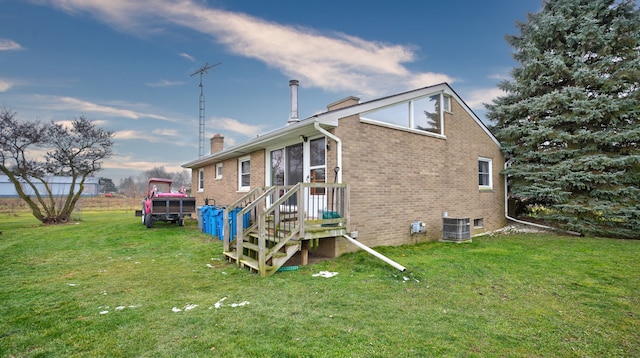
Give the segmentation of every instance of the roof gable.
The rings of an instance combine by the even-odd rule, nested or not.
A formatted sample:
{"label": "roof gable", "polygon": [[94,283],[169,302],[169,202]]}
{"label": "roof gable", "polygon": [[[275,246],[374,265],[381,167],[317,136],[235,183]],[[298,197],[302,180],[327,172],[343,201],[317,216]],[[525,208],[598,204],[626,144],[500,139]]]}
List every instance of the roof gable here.
{"label": "roof gable", "polygon": [[451,87],[446,83],[433,85],[360,103],[358,98],[351,96],[333,103],[327,107],[336,108],[320,113],[265,134],[256,137],[246,142],[186,163],[181,166],[188,168],[197,168],[219,162],[228,159],[248,154],[256,150],[262,149],[288,138],[294,138],[301,135],[308,136],[315,131],[314,126],[315,122],[325,129],[338,126],[338,119],[375,110],[442,92],[456,101],[483,130],[499,148],[500,143],[487,127]]}

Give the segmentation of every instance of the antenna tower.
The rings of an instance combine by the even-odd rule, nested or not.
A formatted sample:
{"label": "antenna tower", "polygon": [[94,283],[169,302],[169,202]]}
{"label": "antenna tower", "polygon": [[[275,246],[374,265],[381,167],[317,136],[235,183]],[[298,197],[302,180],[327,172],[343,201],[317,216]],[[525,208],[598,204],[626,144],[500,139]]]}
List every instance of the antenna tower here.
{"label": "antenna tower", "polygon": [[205,98],[203,88],[203,84],[202,80],[203,74],[207,74],[208,70],[216,66],[220,65],[220,62],[213,65],[208,65],[210,64],[206,63],[201,68],[189,76],[193,76],[199,74],[200,78],[199,87],[200,87],[199,108],[199,157],[204,157],[204,137],[205,127],[204,123],[205,119]]}

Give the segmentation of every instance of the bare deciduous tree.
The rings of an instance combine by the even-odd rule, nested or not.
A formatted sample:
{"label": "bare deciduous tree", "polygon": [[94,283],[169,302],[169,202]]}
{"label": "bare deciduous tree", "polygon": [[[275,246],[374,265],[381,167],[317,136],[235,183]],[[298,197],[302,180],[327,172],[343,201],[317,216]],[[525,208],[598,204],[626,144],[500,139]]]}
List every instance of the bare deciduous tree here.
{"label": "bare deciduous tree", "polygon": [[[0,109],[0,172],[8,176],[18,194],[27,204],[36,218],[44,223],[51,224],[67,222],[83,190],[86,178],[101,169],[103,159],[112,155],[113,133],[96,127],[94,123],[83,116],[73,121],[69,127],[56,123],[26,122],[18,120],[15,112],[7,109]],[[54,193],[48,179],[53,176],[62,176],[71,178],[66,193]]]}

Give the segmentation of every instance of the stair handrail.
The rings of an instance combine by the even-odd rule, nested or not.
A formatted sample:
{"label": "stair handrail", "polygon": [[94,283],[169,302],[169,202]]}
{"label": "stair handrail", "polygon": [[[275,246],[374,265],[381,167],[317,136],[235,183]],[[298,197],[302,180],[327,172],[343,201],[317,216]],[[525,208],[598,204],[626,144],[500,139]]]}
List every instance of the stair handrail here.
{"label": "stair handrail", "polygon": [[[243,228],[243,219],[244,215],[252,210],[262,203],[266,203],[266,199],[276,190],[276,187],[269,187],[267,188],[263,188],[265,191],[253,200],[247,205],[236,213],[236,218],[235,222],[236,226],[236,247],[237,265],[240,266],[243,255],[242,248],[242,244],[248,232],[255,228],[256,224],[251,225],[247,228]],[[256,216],[256,221],[260,222],[263,212]]]}
{"label": "stair handrail", "polygon": [[281,197],[276,200],[267,208],[261,213],[259,217],[258,258],[259,272],[262,277],[266,274],[266,261],[272,257],[274,253],[278,251],[283,247],[294,237],[296,237],[298,233],[301,229],[299,225],[295,230],[291,232],[289,236],[280,241],[277,245],[268,250],[266,248],[266,238],[267,234],[266,225],[266,217],[276,210],[284,203],[291,198],[294,194],[298,194],[299,198],[300,188],[302,187],[302,183],[298,183],[292,187]]}
{"label": "stair handrail", "polygon": [[263,187],[256,187],[247,193],[230,205],[226,207],[223,213],[223,252],[229,252],[231,248],[231,229],[229,226],[229,213],[233,210],[239,207],[244,203],[248,201],[252,202],[256,200],[251,200],[252,197],[259,196],[261,192],[266,189]]}

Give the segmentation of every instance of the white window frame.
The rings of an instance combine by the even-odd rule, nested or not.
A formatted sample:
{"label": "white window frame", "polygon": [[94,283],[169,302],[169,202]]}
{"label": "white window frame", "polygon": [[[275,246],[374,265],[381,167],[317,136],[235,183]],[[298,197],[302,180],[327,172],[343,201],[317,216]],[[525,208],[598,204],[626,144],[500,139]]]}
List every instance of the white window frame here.
{"label": "white window frame", "polygon": [[198,192],[203,192],[204,190],[204,168],[200,168],[198,171]]}
{"label": "white window frame", "polygon": [[222,179],[222,172],[223,164],[221,163],[217,163],[215,167],[216,173],[215,179],[218,180]]}
{"label": "white window frame", "polygon": [[[481,173],[478,168],[478,180],[479,189],[484,190],[482,189],[486,190],[493,189],[492,170],[492,160],[491,158],[479,157],[478,160],[478,167],[480,162],[484,162],[488,163],[488,173]],[[488,184],[484,184],[484,185],[480,183],[480,176],[481,174],[488,175]]]}
{"label": "white window frame", "polygon": [[249,183],[250,181],[251,172],[249,169],[249,173],[242,173],[242,163],[247,162],[249,162],[249,166],[251,165],[250,160],[250,156],[246,156],[238,159],[238,191],[249,191],[250,189],[250,185],[248,186],[243,186],[242,183],[242,176],[245,175],[249,175]]}
{"label": "white window frame", "polygon": [[[408,131],[414,133],[446,139],[445,133],[444,112],[451,112],[451,96],[446,95],[444,92],[436,92],[430,94],[409,100],[404,102],[396,103],[369,111],[365,113],[361,114],[361,121],[368,123],[401,130]],[[414,107],[414,102],[433,96],[439,96],[440,105],[439,118],[439,125],[440,129],[439,133],[422,130],[415,128]],[[368,114],[377,112],[386,108],[390,108],[403,105],[403,104],[407,106],[407,118],[405,118],[406,122],[400,124],[374,119],[367,117]],[[447,109],[444,108],[444,102],[446,101],[448,105]]]}
{"label": "white window frame", "polygon": [[451,97],[442,93],[441,96],[442,96],[441,99],[442,107],[444,112],[452,113],[451,104]]}

